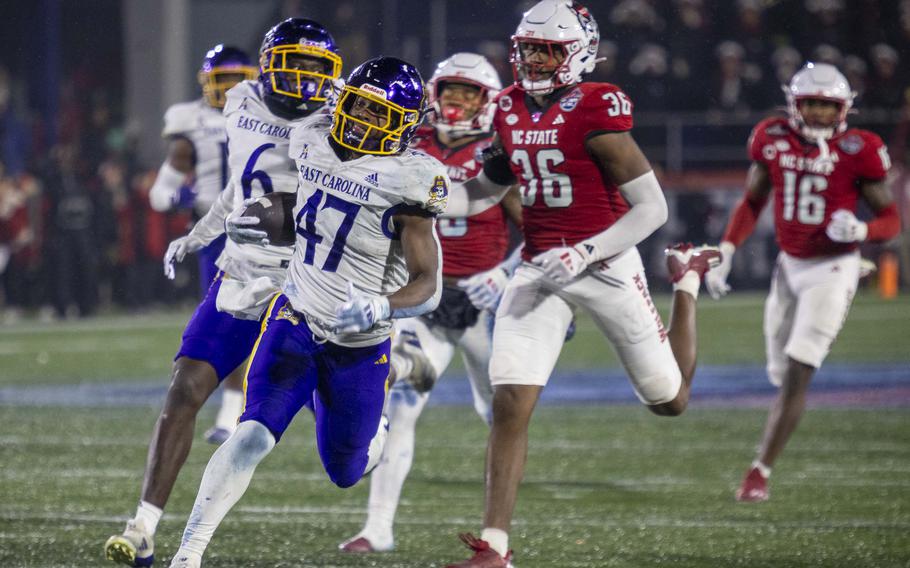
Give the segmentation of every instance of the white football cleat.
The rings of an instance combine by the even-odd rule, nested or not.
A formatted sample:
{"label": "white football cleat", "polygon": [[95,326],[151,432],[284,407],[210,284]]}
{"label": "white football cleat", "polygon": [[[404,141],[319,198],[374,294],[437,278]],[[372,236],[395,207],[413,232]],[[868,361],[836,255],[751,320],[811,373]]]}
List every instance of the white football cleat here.
{"label": "white football cleat", "polygon": [[149,567],[153,565],[154,559],[154,546],[153,537],[141,522],[131,518],[127,523],[126,528],[122,534],[110,536],[105,545],[104,550],[106,559],[125,565],[135,567]]}
{"label": "white football cleat", "polygon": [[173,557],[169,568],[201,568],[201,557],[194,553],[186,552],[182,550],[178,550],[174,557]]}

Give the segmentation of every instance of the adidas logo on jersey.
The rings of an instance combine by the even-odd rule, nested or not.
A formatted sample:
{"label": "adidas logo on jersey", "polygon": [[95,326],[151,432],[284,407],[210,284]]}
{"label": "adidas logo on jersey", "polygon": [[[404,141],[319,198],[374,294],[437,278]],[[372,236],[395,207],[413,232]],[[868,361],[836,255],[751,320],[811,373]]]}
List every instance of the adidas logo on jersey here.
{"label": "adidas logo on jersey", "polygon": [[560,114],[553,120],[552,124],[555,125],[560,124],[564,124],[565,122],[564,115]]}
{"label": "adidas logo on jersey", "polygon": [[375,187],[379,187],[378,178],[378,172],[374,172],[365,177],[364,180]]}
{"label": "adidas logo on jersey", "polygon": [[374,365],[380,365],[387,364],[388,362],[388,358],[386,354],[382,354],[382,356],[374,362]]}

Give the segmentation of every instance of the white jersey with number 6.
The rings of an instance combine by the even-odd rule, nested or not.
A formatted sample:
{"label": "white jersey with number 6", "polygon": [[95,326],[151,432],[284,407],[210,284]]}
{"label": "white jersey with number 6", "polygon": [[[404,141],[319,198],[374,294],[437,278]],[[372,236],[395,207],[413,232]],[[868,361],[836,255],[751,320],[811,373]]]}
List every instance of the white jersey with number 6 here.
{"label": "white jersey with number 6", "polygon": [[296,162],[299,184],[295,211],[297,241],[284,289],[294,308],[304,313],[314,333],[351,347],[382,342],[391,332],[391,322],[381,322],[366,332],[338,337],[334,334],[336,308],[347,300],[348,282],[368,295],[389,295],[408,282],[408,274],[401,245],[392,218],[398,211],[423,210],[435,216],[446,208],[449,183],[445,166],[435,159],[419,151],[409,150],[390,156],[366,155],[342,162],[328,141],[331,117],[323,115],[309,119],[292,133],[290,154]]}
{"label": "white jersey with number 6", "polygon": [[[229,90],[224,111],[228,138],[230,178],[224,198],[232,199],[232,210],[238,209],[246,198],[257,197],[274,192],[295,192],[297,188],[297,178],[293,160],[289,158],[288,149],[291,130],[305,119],[288,120],[275,116],[268,108],[262,98],[258,82],[245,80]],[[263,246],[248,244],[240,244],[228,239],[224,251],[215,264],[227,273],[243,279],[255,275],[257,268],[264,267],[279,268],[287,266],[292,252],[292,247]]]}

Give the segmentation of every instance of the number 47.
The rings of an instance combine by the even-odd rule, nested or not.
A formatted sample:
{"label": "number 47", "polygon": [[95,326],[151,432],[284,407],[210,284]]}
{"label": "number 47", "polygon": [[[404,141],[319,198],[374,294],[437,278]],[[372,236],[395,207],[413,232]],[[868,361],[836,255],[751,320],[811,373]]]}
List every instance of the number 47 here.
{"label": "number 47", "polygon": [[[336,271],[341,260],[348,235],[353,227],[354,221],[361,208],[360,204],[348,202],[331,194],[325,194],[326,200],[322,204],[323,191],[318,189],[310,197],[296,216],[296,233],[306,240],[304,263],[310,265],[314,265],[315,246],[323,241],[323,236],[318,233],[316,228],[317,214],[320,210],[334,209],[343,213],[344,218],[338,228],[331,248],[322,267],[323,271],[332,272]],[[318,207],[322,203],[321,209]]]}

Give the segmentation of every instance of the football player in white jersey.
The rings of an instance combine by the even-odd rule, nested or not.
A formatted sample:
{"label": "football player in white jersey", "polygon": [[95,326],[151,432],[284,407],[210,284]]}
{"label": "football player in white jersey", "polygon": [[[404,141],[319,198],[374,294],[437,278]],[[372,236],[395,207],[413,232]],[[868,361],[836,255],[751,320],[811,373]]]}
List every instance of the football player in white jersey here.
{"label": "football player in white jersey", "polygon": [[[247,405],[236,431],[215,453],[207,466],[181,545],[170,566],[184,568],[197,567],[217,526],[245,491],[259,462],[269,453],[303,405],[311,405],[315,415],[317,447],[326,473],[338,487],[351,487],[379,461],[388,424],[382,414],[389,368],[391,319],[417,316],[436,308],[441,290],[441,254],[435,231],[435,217],[445,209],[449,182],[445,167],[431,156],[406,149],[425,108],[424,86],[415,67],[399,59],[382,57],[366,61],[349,76],[332,117],[314,116],[293,132],[290,151],[296,162],[299,182],[295,211],[296,247],[282,292],[271,299],[247,374]],[[230,233],[231,238],[261,242],[267,235],[249,224],[241,231]]]}
{"label": "football player in white jersey", "polygon": [[[261,316],[269,299],[282,285],[293,248],[236,243],[229,239],[217,261],[219,272],[185,328],[182,344],[175,358],[171,382],[163,408],[152,435],[139,508],[122,535],[111,536],[105,547],[107,558],[132,566],[150,566],[154,559],[153,535],[177,476],[190,450],[196,414],[221,381],[245,363],[259,334]],[[210,243],[224,232],[226,216],[246,199],[274,192],[296,192],[297,182],[294,165],[288,154],[291,129],[322,108],[333,93],[334,83],[340,76],[342,62],[332,37],[318,22],[293,17],[278,24],[266,33],[260,52],[260,79],[240,83],[228,92],[224,112],[229,142],[230,180],[213,205],[187,235],[170,244],[164,260],[166,275],[173,277],[175,263]]]}
{"label": "football player in white jersey", "polygon": [[[151,207],[156,211],[163,212],[177,208],[192,208],[196,220],[205,215],[227,183],[228,171],[227,137],[223,112],[226,97],[225,92],[241,81],[257,78],[258,70],[251,63],[247,54],[237,48],[220,44],[207,52],[197,77],[204,95],[201,99],[172,105],[165,113],[162,136],[168,139],[168,156],[161,166],[149,195]],[[205,433],[205,439],[211,443],[221,444],[230,433],[242,409],[242,373],[232,373],[225,381],[221,407],[216,417],[215,425]],[[224,249],[225,237],[221,236],[197,252],[202,298],[218,271],[215,261]]]}
{"label": "football player in white jersey", "polygon": [[[397,321],[391,361],[395,381],[388,400],[389,433],[384,457],[371,475],[367,520],[361,532],[340,544],[341,551],[357,553],[390,551],[394,547],[393,524],[401,491],[413,461],[416,423],[427,403],[434,383],[443,374],[460,346],[474,398],[474,409],[487,424],[490,420],[492,393],[488,371],[491,348],[491,326],[498,295],[488,294],[485,302],[474,303],[458,284],[467,279],[473,282],[493,281],[503,288],[508,272],[498,265],[506,255],[509,237],[508,220],[521,227],[521,203],[516,189],[501,205],[474,216],[441,221],[437,228],[443,252],[443,290],[439,308],[425,316]],[[440,63],[427,84],[431,112],[428,117],[428,125],[419,129],[412,145],[445,163],[453,185],[477,175],[482,167],[481,152],[490,145],[493,107],[491,103],[503,86],[494,67],[481,55],[463,52],[455,54]],[[479,287],[489,292],[488,285]]]}

